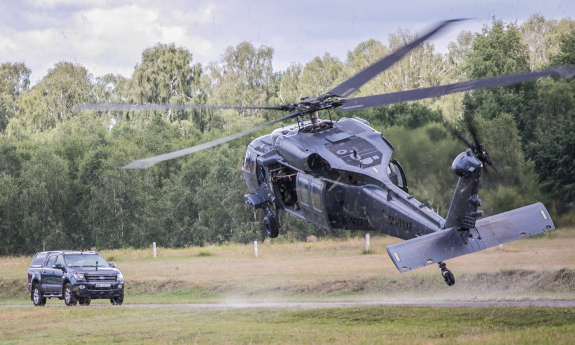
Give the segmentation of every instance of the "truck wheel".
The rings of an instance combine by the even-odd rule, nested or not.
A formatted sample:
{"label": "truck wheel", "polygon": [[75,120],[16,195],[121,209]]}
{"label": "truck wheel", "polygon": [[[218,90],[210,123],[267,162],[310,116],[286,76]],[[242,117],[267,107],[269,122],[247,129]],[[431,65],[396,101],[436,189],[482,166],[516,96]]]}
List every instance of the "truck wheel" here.
{"label": "truck wheel", "polygon": [[121,305],[123,302],[123,296],[118,296],[120,297],[114,297],[110,298],[110,300],[113,306],[114,305]]}
{"label": "truck wheel", "polygon": [[264,224],[265,234],[271,238],[275,238],[278,236],[279,232],[277,220],[275,217],[269,215],[264,218]]}
{"label": "truck wheel", "polygon": [[77,303],[77,301],[73,295],[73,294],[70,282],[65,285],[64,292],[64,300],[66,305],[69,306],[75,306]]}
{"label": "truck wheel", "polygon": [[89,306],[91,302],[91,298],[87,297],[83,298],[80,298],[78,301],[81,306]]}
{"label": "truck wheel", "polygon": [[42,292],[41,292],[38,284],[34,284],[33,286],[32,293],[32,299],[35,306],[44,306],[46,302],[46,298],[44,297],[43,296]]}

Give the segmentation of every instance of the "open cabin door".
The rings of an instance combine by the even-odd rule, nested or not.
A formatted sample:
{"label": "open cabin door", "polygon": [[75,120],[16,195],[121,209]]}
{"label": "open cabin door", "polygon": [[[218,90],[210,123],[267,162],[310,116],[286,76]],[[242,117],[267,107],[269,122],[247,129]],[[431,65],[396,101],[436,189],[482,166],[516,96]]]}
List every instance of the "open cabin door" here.
{"label": "open cabin door", "polygon": [[325,205],[325,192],[326,184],[317,178],[307,174],[299,172],[297,175],[297,193],[299,206],[304,216],[305,220],[328,231],[333,232],[327,213]]}

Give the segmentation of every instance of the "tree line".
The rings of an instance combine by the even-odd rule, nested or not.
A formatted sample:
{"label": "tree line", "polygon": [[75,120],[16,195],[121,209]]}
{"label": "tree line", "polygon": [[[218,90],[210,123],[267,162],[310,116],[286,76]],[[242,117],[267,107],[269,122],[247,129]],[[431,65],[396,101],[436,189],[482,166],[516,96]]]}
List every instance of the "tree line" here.
{"label": "tree line", "polygon": [[[142,248],[154,241],[165,247],[199,246],[229,242],[245,243],[262,238],[261,214],[244,205],[242,196],[248,192],[239,172],[248,142],[270,130],[263,130],[220,146],[140,171],[121,170],[121,166],[128,162],[210,141],[277,118],[273,111],[245,109],[236,110],[102,111],[72,111],[83,102],[114,103],[236,105],[278,105],[321,94],[412,39],[416,35],[404,29],[390,35],[387,44],[374,40],[363,41],[342,60],[327,53],[306,63],[294,63],[284,71],[272,70],[273,48],[244,42],[226,49],[221,59],[203,66],[193,62],[191,50],[162,42],[144,51],[130,78],[112,74],[95,78],[83,65],[60,61],[33,87],[29,86],[31,70],[22,62],[4,62],[0,68],[0,255],[26,254],[49,249],[107,249],[127,247]],[[575,81],[545,79],[525,83],[364,110],[350,114],[367,120],[396,146],[394,157],[403,164],[412,194],[445,217],[457,180],[448,168],[453,158],[466,148],[449,134],[442,123],[447,121],[464,132],[466,120],[471,117],[503,176],[493,171],[484,179],[480,193],[487,215],[542,200],[555,216],[556,224],[575,224]],[[444,54],[437,53],[432,43],[426,43],[389,70],[373,79],[353,96],[362,96],[520,72],[566,64],[575,64],[575,21],[547,19],[536,14],[522,25],[495,20],[478,34],[462,31]],[[302,221],[282,214],[280,233],[296,240],[328,234]],[[338,232],[335,236],[349,236],[348,232]],[[336,119],[344,115],[331,114]]]}

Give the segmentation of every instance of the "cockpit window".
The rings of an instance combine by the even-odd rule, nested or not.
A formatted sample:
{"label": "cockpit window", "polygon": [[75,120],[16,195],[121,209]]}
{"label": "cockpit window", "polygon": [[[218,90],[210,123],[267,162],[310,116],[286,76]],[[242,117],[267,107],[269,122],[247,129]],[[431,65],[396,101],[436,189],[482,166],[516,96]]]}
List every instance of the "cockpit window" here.
{"label": "cockpit window", "polygon": [[400,164],[396,160],[392,159],[389,164],[388,169],[388,176],[391,182],[407,193],[408,193],[408,187],[404,172]]}
{"label": "cockpit window", "polygon": [[244,159],[243,169],[246,171],[250,171],[250,163],[251,153],[249,150],[246,152],[245,161]]}

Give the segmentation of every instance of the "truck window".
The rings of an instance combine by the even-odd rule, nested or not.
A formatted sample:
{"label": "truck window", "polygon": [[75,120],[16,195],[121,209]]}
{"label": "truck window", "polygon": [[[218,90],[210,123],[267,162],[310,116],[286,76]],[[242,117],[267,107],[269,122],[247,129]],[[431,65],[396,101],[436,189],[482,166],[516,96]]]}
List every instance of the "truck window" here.
{"label": "truck window", "polygon": [[56,259],[55,264],[62,264],[60,265],[64,266],[64,262],[62,256],[60,255],[58,255]]}
{"label": "truck window", "polygon": [[46,253],[44,252],[41,252],[37,253],[31,263],[30,267],[42,267],[42,265],[44,262],[46,257]]}
{"label": "truck window", "polygon": [[84,253],[80,254],[67,254],[65,257],[66,265],[69,267],[97,267],[95,266],[103,267],[109,265],[105,259],[98,254],[93,254]]}
{"label": "truck window", "polygon": [[50,267],[49,268],[53,267],[54,264],[57,257],[56,255],[51,255],[48,259],[47,264],[46,262],[46,267]]}

